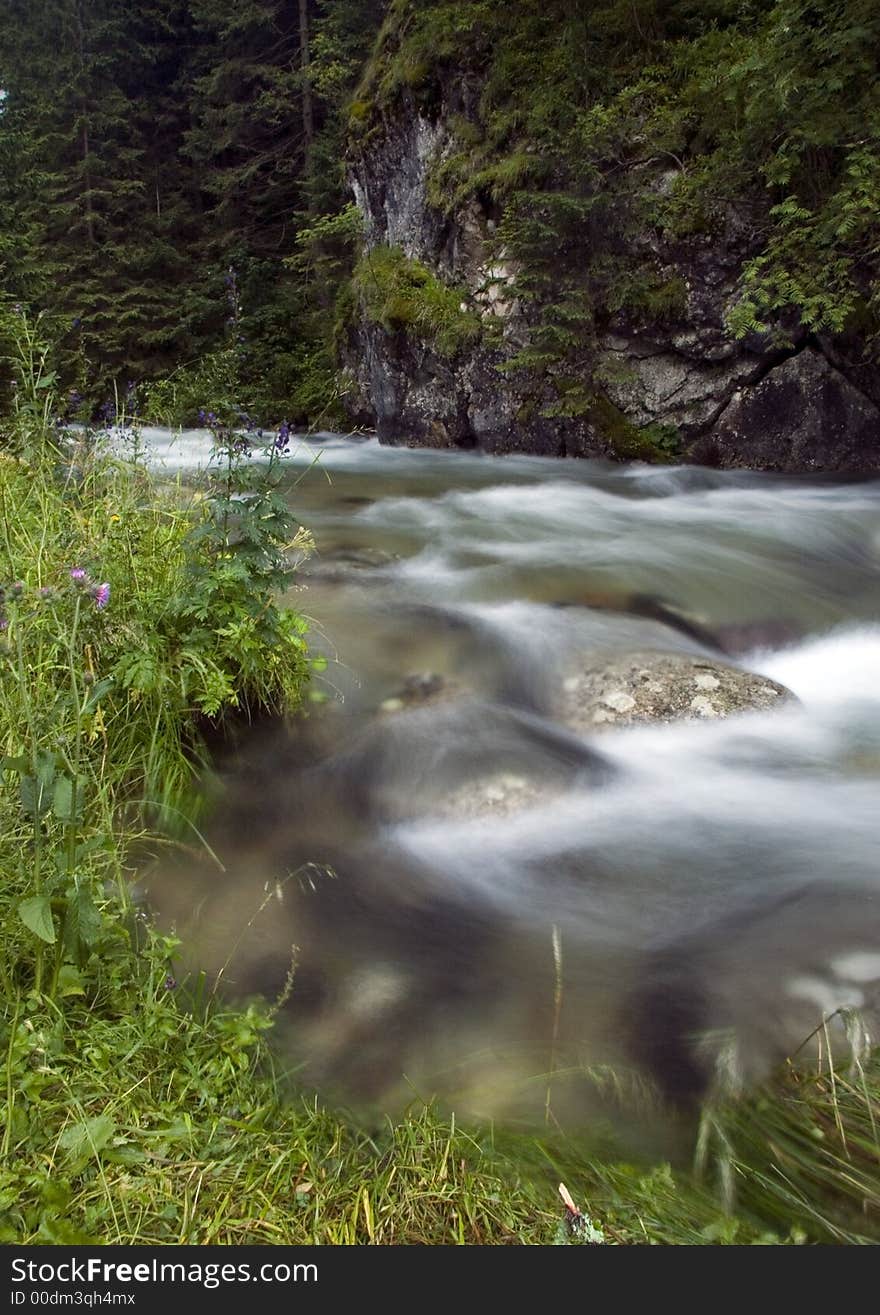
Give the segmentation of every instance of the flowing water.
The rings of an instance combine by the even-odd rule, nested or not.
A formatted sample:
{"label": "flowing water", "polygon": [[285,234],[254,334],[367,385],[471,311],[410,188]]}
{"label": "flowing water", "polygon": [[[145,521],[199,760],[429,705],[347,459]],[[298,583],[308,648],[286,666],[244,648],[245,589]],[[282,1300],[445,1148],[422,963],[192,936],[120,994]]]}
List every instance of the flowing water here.
{"label": "flowing water", "polygon": [[[873,1026],[880,994],[880,482],[835,482],[730,472],[380,448],[374,441],[321,435],[300,446],[289,465],[290,502],[317,542],[289,600],[312,619],[312,644],[329,658],[314,687],[328,699],[289,733],[262,728],[234,759],[208,837],[219,861],[194,857],[151,875],[149,893],[162,918],[180,928],[193,959],[238,992],[290,993],[282,1011],[289,1052],[305,1083],[390,1110],[415,1097],[508,1119],[586,1119],[653,1088],[686,1105],[726,1066],[734,1081],[758,1078],[833,1015],[818,1044],[855,1025]],[[767,674],[797,696],[770,710],[639,726],[573,725],[561,712],[573,675],[628,654],[689,654]],[[206,436],[147,433],[157,461],[189,467],[205,456]]]}

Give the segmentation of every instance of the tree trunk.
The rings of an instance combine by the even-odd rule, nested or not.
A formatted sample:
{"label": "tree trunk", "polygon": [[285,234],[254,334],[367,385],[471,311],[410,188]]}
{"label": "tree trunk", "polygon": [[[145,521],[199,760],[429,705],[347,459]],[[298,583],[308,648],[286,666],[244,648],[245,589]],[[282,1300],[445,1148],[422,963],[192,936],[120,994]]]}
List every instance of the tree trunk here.
{"label": "tree trunk", "polygon": [[307,160],[310,153],[314,135],[314,122],[312,96],[310,82],[309,22],[308,17],[308,0],[299,0],[300,65],[302,78],[302,112],[304,139],[304,153]]}

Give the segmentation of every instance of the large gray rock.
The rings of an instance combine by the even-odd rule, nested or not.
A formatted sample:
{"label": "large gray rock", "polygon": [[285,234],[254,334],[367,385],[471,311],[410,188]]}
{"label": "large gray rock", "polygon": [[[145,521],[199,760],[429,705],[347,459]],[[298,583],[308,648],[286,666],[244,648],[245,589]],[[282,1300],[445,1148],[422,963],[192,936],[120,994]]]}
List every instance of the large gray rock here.
{"label": "large gray rock", "polygon": [[655,653],[637,653],[590,665],[566,679],[560,702],[560,718],[567,726],[585,733],[638,723],[686,720],[712,720],[751,710],[768,710],[795,698],[789,690],[766,677],[701,657]]}
{"label": "large gray rock", "polygon": [[[775,709],[796,698],[787,688],[763,676],[698,655],[644,652],[611,658],[599,655],[584,659],[582,668],[563,682],[554,715],[563,737],[566,729],[588,737],[614,728],[643,723],[714,720],[750,711]],[[442,814],[458,818],[495,818],[508,816],[556,797],[567,787],[565,771],[554,778],[546,763],[525,757],[517,763],[499,764],[474,774],[454,788],[440,792],[435,805]],[[386,716],[412,716],[413,707],[422,703],[446,704],[453,710],[469,693],[431,672],[410,677],[398,696],[385,701],[379,711]],[[480,718],[479,708],[474,704],[474,718]]]}
{"label": "large gray rock", "polygon": [[694,455],[725,466],[754,466],[786,472],[825,471],[872,471],[880,469],[880,410],[817,351],[809,347],[772,369],[760,382],[738,390],[706,436],[694,449]]}

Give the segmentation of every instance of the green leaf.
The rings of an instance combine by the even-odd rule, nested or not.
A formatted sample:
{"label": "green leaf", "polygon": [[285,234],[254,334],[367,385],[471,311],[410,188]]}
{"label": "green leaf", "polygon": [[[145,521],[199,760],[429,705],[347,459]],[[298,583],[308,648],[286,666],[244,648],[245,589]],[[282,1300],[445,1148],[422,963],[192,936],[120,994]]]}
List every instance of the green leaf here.
{"label": "green leaf", "polygon": [[20,774],[25,773],[29,765],[28,759],[23,756],[14,756],[6,755],[0,761],[0,784],[2,784],[6,772],[11,770]]}
{"label": "green leaf", "polygon": [[85,994],[84,983],[81,974],[77,968],[69,964],[64,964],[58,973],[57,994],[61,997],[80,996]]}
{"label": "green leaf", "polygon": [[59,1139],[59,1145],[74,1158],[99,1153],[110,1141],[116,1130],[116,1124],[110,1116],[102,1114],[74,1125],[65,1130]]}
{"label": "green leaf", "polygon": [[82,966],[88,956],[88,952],[96,943],[100,934],[102,925],[101,915],[94,903],[87,887],[83,886],[70,892],[64,917],[64,943],[66,953]]}
{"label": "green leaf", "polygon": [[91,713],[104,696],[113,686],[115,682],[112,678],[103,678],[97,682],[91,689],[82,710],[84,714]]}
{"label": "green leaf", "polygon": [[30,775],[21,775],[19,791],[22,808],[31,818],[37,818],[50,806],[42,782]]}
{"label": "green leaf", "polygon": [[22,902],[18,908],[18,913],[24,925],[46,943],[53,944],[56,939],[56,934],[52,916],[50,899],[46,896],[34,896]]}
{"label": "green leaf", "polygon": [[69,777],[59,776],[55,782],[52,808],[55,815],[60,821],[67,822],[73,820],[74,799],[73,784]]}

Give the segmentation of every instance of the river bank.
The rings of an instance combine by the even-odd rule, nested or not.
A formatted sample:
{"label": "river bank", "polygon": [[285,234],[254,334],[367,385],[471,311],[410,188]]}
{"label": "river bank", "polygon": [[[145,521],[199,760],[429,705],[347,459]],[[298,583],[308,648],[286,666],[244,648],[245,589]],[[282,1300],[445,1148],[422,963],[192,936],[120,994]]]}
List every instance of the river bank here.
{"label": "river bank", "polygon": [[[190,525],[187,496],[160,494],[145,471],[114,463],[96,468],[86,496],[71,497],[55,466],[27,467],[5,459],[0,466],[4,511],[5,663],[2,739],[7,757],[53,752],[53,763],[6,765],[3,783],[3,1043],[8,1075],[1,1175],[3,1238],[10,1242],[204,1243],[545,1243],[566,1237],[556,1185],[564,1180],[609,1243],[865,1240],[861,1201],[871,1199],[873,1070],[808,1080],[789,1077],[782,1098],[714,1108],[705,1129],[705,1186],[692,1181],[686,1167],[627,1167],[615,1160],[614,1138],[604,1126],[564,1133],[556,1126],[504,1133],[472,1119],[467,1125],[417,1098],[392,1121],[336,1113],[309,1094],[297,1056],[270,1044],[277,1015],[271,1004],[234,1006],[188,993],[177,973],[183,949],[172,934],[145,923],[128,894],[134,856],[146,844],[168,846],[131,806],[149,777],[166,778],[174,759],[146,698],[105,686],[101,654],[154,644],[163,605],[175,592],[171,578]],[[771,1127],[797,1185],[774,1191],[766,1131]],[[178,828],[172,844],[195,867],[202,844],[196,831]],[[363,697],[379,700],[398,672],[361,682]],[[735,1213],[726,1213],[718,1177],[740,1183]],[[78,743],[79,770],[71,774],[82,808],[61,784]],[[36,737],[30,749],[21,744],[25,695]],[[34,845],[40,845],[43,888],[35,890]],[[181,730],[183,711],[170,710],[171,723]],[[79,585],[70,571],[84,570],[89,581]]]}

